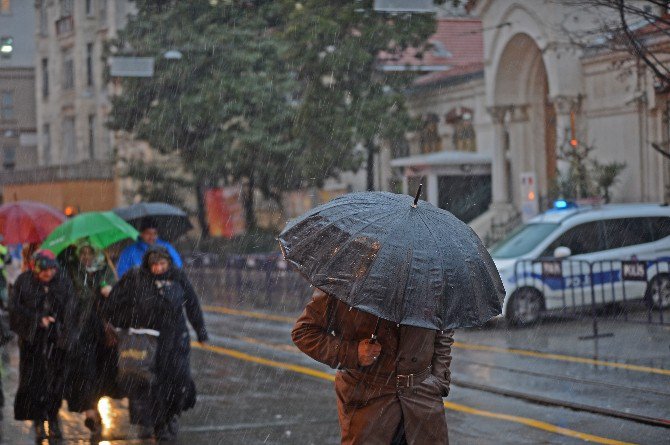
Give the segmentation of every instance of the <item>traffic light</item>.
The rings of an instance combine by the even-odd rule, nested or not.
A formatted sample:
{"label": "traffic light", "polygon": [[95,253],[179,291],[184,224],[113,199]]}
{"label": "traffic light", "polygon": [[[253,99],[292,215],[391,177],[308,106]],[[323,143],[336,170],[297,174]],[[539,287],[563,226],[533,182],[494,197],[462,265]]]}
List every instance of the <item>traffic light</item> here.
{"label": "traffic light", "polygon": [[64,212],[65,216],[69,218],[77,215],[78,213],[78,208],[75,206],[69,206],[69,205],[64,208]]}

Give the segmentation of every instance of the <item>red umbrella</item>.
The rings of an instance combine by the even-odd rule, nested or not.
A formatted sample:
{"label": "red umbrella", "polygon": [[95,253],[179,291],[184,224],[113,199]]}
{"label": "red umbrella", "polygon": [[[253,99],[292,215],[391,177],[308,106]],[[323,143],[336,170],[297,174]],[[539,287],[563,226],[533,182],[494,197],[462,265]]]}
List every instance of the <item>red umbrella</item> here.
{"label": "red umbrella", "polygon": [[0,208],[0,233],[4,236],[3,244],[40,243],[58,226],[66,219],[65,215],[57,209],[38,202],[28,201],[20,201],[3,204]]}

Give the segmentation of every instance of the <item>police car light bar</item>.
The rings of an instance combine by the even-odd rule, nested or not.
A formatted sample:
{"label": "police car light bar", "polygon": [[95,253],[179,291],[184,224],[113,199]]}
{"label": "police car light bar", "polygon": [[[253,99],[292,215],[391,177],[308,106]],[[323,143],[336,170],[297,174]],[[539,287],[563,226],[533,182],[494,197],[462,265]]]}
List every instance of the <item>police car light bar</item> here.
{"label": "police car light bar", "polygon": [[564,210],[565,209],[575,208],[578,206],[573,202],[565,200],[558,200],[554,202],[554,209]]}

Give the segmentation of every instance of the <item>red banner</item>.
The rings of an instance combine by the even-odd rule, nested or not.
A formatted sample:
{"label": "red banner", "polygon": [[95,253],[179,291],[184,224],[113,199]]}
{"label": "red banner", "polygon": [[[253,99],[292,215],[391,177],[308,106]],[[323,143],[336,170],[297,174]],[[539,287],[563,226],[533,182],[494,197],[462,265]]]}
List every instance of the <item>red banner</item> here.
{"label": "red banner", "polygon": [[210,235],[214,237],[224,237],[229,238],[245,233],[245,226],[244,211],[241,202],[241,191],[239,187],[209,188],[205,193],[205,203]]}

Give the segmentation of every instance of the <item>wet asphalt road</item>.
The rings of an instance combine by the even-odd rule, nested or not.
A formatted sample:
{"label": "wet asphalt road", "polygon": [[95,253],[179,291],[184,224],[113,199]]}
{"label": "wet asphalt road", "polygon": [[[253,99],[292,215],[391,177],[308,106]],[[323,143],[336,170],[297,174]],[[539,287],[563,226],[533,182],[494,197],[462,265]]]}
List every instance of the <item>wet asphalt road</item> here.
{"label": "wet asphalt road", "polygon": [[[613,332],[613,337],[595,340],[579,340],[577,336],[589,334],[589,321],[567,321],[554,319],[534,328],[509,330],[502,325],[457,332],[452,371],[454,382],[445,406],[452,444],[567,444],[587,442],[613,444],[629,443],[670,444],[670,429],[591,412],[529,402],[523,396],[541,396],[555,402],[567,401],[591,408],[611,410],[659,419],[670,419],[670,328],[610,322],[600,324],[602,331]],[[206,320],[211,334],[210,344],[204,347],[196,344],[192,352],[192,368],[199,392],[198,405],[182,417],[180,435],[174,444],[339,444],[339,433],[332,380],[333,371],[299,353],[290,340],[290,328],[296,312],[262,312],[238,313],[220,305],[207,306]],[[4,443],[33,443],[29,424],[12,420],[12,403],[16,385],[18,356],[14,345],[8,347],[10,359],[3,378],[7,403],[4,409]],[[126,401],[104,401],[102,408],[106,423],[103,444],[153,443],[136,439],[136,431],[128,425]],[[69,413],[64,407],[62,414],[65,443],[89,443],[82,415]],[[506,394],[492,392],[486,389],[494,388]]]}

